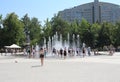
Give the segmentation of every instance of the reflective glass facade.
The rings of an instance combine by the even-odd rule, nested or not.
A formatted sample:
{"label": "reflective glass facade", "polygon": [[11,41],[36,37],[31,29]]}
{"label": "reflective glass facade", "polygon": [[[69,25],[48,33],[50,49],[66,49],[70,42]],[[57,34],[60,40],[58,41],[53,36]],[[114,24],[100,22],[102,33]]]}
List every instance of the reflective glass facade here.
{"label": "reflective glass facade", "polygon": [[120,11],[120,6],[115,4],[104,2],[99,2],[98,0],[94,0],[94,2],[83,4],[69,9],[65,9],[65,10],[59,12],[59,14],[64,20],[72,22],[72,21],[76,20],[81,21],[83,17],[85,19],[90,23],[100,22],[100,23],[105,21],[114,23],[119,20],[120,20],[120,13],[119,15]]}

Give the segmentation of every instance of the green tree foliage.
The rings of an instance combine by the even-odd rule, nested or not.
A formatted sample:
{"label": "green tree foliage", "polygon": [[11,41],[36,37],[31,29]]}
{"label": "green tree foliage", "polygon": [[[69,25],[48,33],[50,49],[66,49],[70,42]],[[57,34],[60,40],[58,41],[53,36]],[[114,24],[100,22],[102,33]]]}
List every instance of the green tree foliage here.
{"label": "green tree foliage", "polygon": [[[41,25],[37,18],[33,17],[31,20],[30,17],[27,15],[29,14],[25,14],[25,15],[22,19],[23,24],[24,22],[24,31],[26,35],[28,33],[30,37],[30,41],[31,45],[34,45],[40,41],[41,27]],[[26,39],[27,39],[27,38],[26,37]]]}
{"label": "green tree foliage", "polygon": [[116,47],[120,46],[120,22],[117,22],[116,25],[114,33],[114,44]]}
{"label": "green tree foliage", "polygon": [[70,28],[69,31],[70,29],[70,33],[77,35],[79,32],[79,25],[77,20],[73,22],[72,22],[69,28]]}
{"label": "green tree foliage", "polygon": [[23,27],[23,23],[19,20],[17,15],[15,13],[11,13],[9,14],[8,14],[4,21],[3,26],[4,24],[4,30],[3,28],[4,32],[4,37],[3,42],[4,40],[4,45],[10,45],[14,43],[19,45],[23,43],[24,37],[24,32],[22,31],[24,31]]}
{"label": "green tree foliage", "polygon": [[109,46],[111,43],[110,34],[110,30],[109,23],[105,22],[101,25],[101,28],[98,33],[98,45],[97,43],[98,47]]}
{"label": "green tree foliage", "polygon": [[91,31],[93,35],[92,44],[91,44],[93,48],[96,48],[97,43],[98,43],[97,39],[98,37],[98,33],[101,27],[98,23],[95,23],[91,25]]}
{"label": "green tree foliage", "polygon": [[5,45],[4,44],[3,37],[4,39],[3,34],[4,33],[1,25],[2,23],[2,15],[0,15],[0,48]]}
{"label": "green tree foliage", "polygon": [[[112,45],[116,47],[120,46],[120,22],[118,22],[115,24],[110,23],[106,22],[102,23],[103,24],[98,23],[90,24],[84,19],[80,22],[76,20],[72,22],[69,22],[65,21],[61,18],[60,18],[59,14],[54,16],[51,20],[46,20],[44,25],[42,27],[38,19],[34,17],[32,18],[29,17],[28,14],[25,14],[21,20],[17,18],[19,17],[14,13],[10,13],[4,18],[6,19],[2,19],[2,15],[0,15],[0,20],[4,26],[4,28],[0,28],[0,48],[5,46],[6,45],[10,45],[14,43],[20,45],[24,45],[22,44],[26,43],[26,38],[25,34],[27,31],[30,36],[30,39],[31,45],[35,45],[36,43],[41,44],[43,43],[43,38],[45,37],[47,40],[48,42],[48,38],[51,37],[57,32],[59,36],[62,34],[63,41],[68,39],[67,38],[68,32],[70,35],[70,42],[75,41],[76,41],[75,43],[77,43],[77,34],[78,35],[80,36],[80,44],[84,43],[83,42],[88,46],[92,47],[93,48],[103,48],[103,46],[108,46],[112,44]],[[73,33],[75,36],[75,40],[73,40]]]}
{"label": "green tree foliage", "polygon": [[58,14],[56,17],[56,15],[52,18],[51,23],[52,27],[51,31],[52,29],[52,35],[54,35],[57,31],[59,36],[61,33],[63,37],[63,39],[65,39],[66,35],[67,32],[68,34],[67,29],[68,25],[69,27],[68,23],[60,18]]}
{"label": "green tree foliage", "polygon": [[30,30],[30,34],[31,44],[35,44],[34,45],[40,41],[40,39],[41,35],[40,37],[41,31],[41,25],[37,18],[33,17],[31,20],[30,27],[29,25]]}
{"label": "green tree foliage", "polygon": [[[21,18],[21,20],[24,25],[24,32],[25,38],[23,47],[24,45],[25,47],[26,43],[27,43],[31,40],[27,40],[29,39],[26,37],[30,36],[30,27],[29,29],[30,23],[30,17],[29,19],[28,14],[26,14],[22,17],[24,18]],[[29,38],[30,38],[31,37],[29,37]]]}
{"label": "green tree foliage", "polygon": [[45,23],[43,27],[43,36],[48,42],[49,36],[51,39],[52,35],[52,29],[51,24],[49,20],[50,19],[46,19]]}
{"label": "green tree foliage", "polygon": [[88,45],[89,45],[88,41],[92,39],[91,38],[89,35],[90,34],[91,36],[90,31],[91,32],[90,24],[84,19],[83,18],[80,24],[80,33],[81,41],[87,44]]}
{"label": "green tree foliage", "polygon": [[29,30],[28,26],[30,25],[30,17],[28,17],[28,14],[25,14],[21,20],[24,24],[25,31],[26,29]]}
{"label": "green tree foliage", "polygon": [[[70,23],[67,29],[69,34],[70,34],[70,43],[73,43],[71,42],[75,41],[76,44],[77,40],[76,42],[77,38],[77,35],[79,35],[79,24],[77,20],[75,20],[75,21]],[[73,38],[73,34],[75,35],[75,39],[74,41]],[[67,34],[66,33],[66,35],[67,35]]]}
{"label": "green tree foliage", "polygon": [[109,23],[107,23],[106,26],[107,27],[109,32],[108,31],[108,35],[110,39],[110,46],[111,44],[114,45],[115,41],[114,42],[115,39],[114,34],[115,36],[116,28],[115,24]]}

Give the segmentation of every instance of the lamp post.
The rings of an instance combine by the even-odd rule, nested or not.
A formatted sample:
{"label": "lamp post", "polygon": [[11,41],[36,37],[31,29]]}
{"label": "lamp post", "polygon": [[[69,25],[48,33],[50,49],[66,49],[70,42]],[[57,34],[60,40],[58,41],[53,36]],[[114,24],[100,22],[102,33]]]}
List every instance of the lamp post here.
{"label": "lamp post", "polygon": [[29,56],[30,59],[30,32],[26,26],[24,31],[26,36],[26,47],[27,53]]}

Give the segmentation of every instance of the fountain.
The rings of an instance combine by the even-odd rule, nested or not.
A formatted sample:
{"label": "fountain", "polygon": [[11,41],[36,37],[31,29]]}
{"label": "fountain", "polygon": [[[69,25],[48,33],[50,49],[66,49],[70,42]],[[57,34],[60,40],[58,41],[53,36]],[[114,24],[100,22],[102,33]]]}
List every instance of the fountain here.
{"label": "fountain", "polygon": [[53,42],[52,49],[54,48],[58,50],[60,50],[60,48],[63,48],[62,41],[62,35],[60,33],[60,40],[58,40],[58,36],[57,31],[53,38]]}
{"label": "fountain", "polygon": [[[52,56],[52,49],[55,48],[56,50],[60,50],[61,48],[64,49],[64,48],[69,49],[67,48],[72,49],[76,50],[76,48],[80,48],[80,39],[78,38],[80,38],[78,34],[77,36],[77,40],[75,40],[75,35],[74,33],[72,37],[71,38],[72,42],[70,45],[70,35],[68,32],[67,36],[67,39],[63,41],[63,39],[62,34],[57,35],[59,34],[56,32],[55,35],[54,34],[51,38],[49,35],[48,42],[45,37],[44,40],[43,48],[47,48],[47,50],[49,54],[46,56]],[[36,51],[39,51],[39,47],[36,43],[36,48],[35,46]],[[85,47],[85,45],[83,42],[83,47]],[[39,54],[38,52],[37,55]]]}
{"label": "fountain", "polygon": [[39,49],[40,49],[38,44],[36,42],[35,51],[36,51],[35,55],[36,53],[35,58],[39,58]]}
{"label": "fountain", "polygon": [[67,39],[67,44],[70,45],[70,36],[68,32]]}
{"label": "fountain", "polygon": [[46,38],[44,36],[44,43],[43,47],[46,47]]}

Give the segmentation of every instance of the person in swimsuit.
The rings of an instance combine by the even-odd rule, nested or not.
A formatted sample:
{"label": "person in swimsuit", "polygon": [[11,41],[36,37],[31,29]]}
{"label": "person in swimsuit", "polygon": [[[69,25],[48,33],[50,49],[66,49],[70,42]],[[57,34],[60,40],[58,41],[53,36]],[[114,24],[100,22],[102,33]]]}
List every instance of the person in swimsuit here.
{"label": "person in swimsuit", "polygon": [[44,51],[42,47],[40,50],[40,54],[41,66],[43,66],[44,60]]}
{"label": "person in swimsuit", "polygon": [[66,59],[67,54],[66,47],[64,50],[64,59]]}

